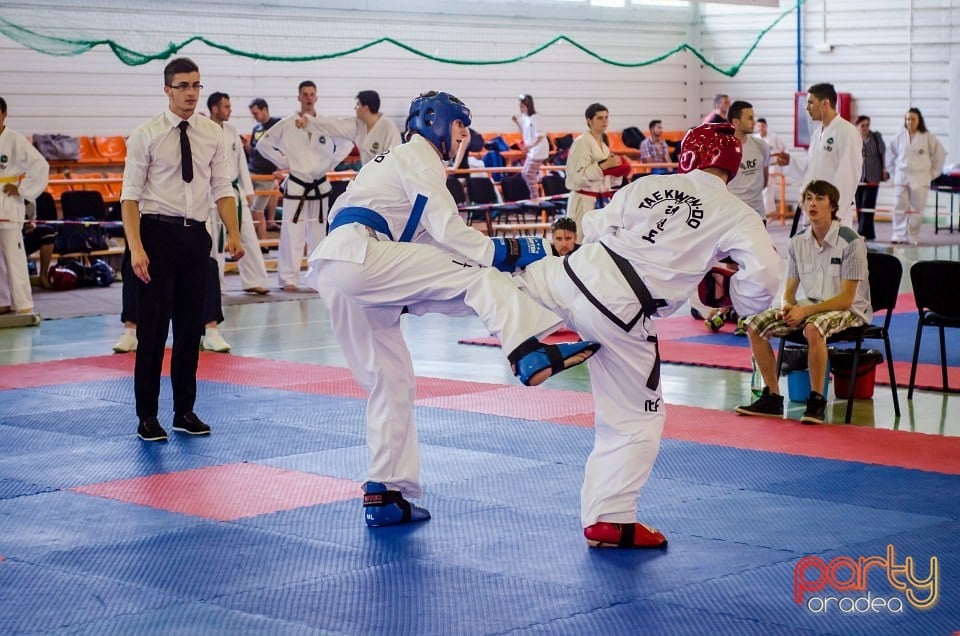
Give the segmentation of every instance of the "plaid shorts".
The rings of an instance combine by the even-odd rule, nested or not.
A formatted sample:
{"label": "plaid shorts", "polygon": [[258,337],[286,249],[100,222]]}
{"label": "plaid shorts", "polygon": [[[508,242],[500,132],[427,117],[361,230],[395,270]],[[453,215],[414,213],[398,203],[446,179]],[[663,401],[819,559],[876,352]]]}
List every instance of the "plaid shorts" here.
{"label": "plaid shorts", "polygon": [[795,332],[802,331],[806,324],[813,324],[824,339],[848,328],[863,325],[864,321],[856,314],[848,310],[823,312],[810,316],[797,327],[790,326],[781,318],[781,308],[773,308],[751,316],[746,321],[747,326],[752,327],[759,336],[765,339],[784,336]]}

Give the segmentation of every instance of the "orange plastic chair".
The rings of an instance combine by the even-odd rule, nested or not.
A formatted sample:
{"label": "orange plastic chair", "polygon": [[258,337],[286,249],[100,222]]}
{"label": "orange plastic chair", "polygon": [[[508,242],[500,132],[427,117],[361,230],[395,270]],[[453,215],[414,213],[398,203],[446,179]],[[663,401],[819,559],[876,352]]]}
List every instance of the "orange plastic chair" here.
{"label": "orange plastic chair", "polygon": [[675,143],[679,143],[687,132],[686,130],[671,130],[669,131],[664,131],[662,134],[662,138],[666,141]]}
{"label": "orange plastic chair", "polygon": [[[73,190],[98,191],[105,200],[116,199],[116,195],[112,193],[107,183],[86,183],[84,184],[74,184]],[[75,180],[98,179],[104,179],[103,175],[97,172],[85,173],[79,173],[73,172],[70,177]]]}
{"label": "orange plastic chair", "polygon": [[607,136],[609,141],[609,145],[612,153],[632,157],[639,157],[639,150],[625,145],[622,139],[622,133],[615,131],[607,131]]}
{"label": "orange plastic chair", "polygon": [[[122,181],[115,183],[108,183],[106,185],[110,192],[112,197],[118,200],[121,194],[122,188]],[[107,172],[105,176],[109,179],[123,179],[123,173]]]}
{"label": "orange plastic chair", "polygon": [[87,136],[78,137],[79,145],[79,154],[78,163],[102,163],[104,159],[97,150],[91,138]]}
{"label": "orange plastic chair", "polygon": [[117,162],[124,162],[126,154],[126,146],[124,138],[121,136],[103,137],[99,136],[94,138],[95,145],[98,152],[105,160]]}
{"label": "orange plastic chair", "polygon": [[[62,193],[73,190],[70,184],[56,184],[48,183],[46,189],[55,199],[59,200]],[[49,178],[53,180],[61,180],[69,178],[65,173],[56,172],[54,173],[50,173]]]}

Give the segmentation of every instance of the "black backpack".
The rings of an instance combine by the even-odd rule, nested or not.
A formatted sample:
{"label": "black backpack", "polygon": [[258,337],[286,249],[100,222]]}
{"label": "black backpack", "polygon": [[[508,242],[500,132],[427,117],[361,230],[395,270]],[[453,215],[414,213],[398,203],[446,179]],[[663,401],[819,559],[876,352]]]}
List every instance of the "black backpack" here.
{"label": "black backpack", "polygon": [[640,129],[636,127],[628,127],[623,129],[622,134],[622,140],[625,146],[632,148],[639,149],[641,144],[644,139],[644,135]]}
{"label": "black backpack", "polygon": [[73,222],[65,222],[58,228],[54,245],[56,251],[61,254],[74,253],[88,253],[93,251],[106,250],[108,245],[106,236],[100,223],[93,217],[83,217]]}

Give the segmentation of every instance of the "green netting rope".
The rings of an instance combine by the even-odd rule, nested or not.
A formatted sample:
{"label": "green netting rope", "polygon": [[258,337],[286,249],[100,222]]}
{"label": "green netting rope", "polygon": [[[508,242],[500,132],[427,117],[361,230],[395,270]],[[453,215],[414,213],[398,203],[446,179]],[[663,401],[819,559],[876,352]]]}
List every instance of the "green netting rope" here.
{"label": "green netting rope", "polygon": [[71,39],[42,34],[0,18],[0,33],[26,47],[45,54],[57,56],[75,56],[85,53],[98,46],[107,46],[126,65],[135,66],[170,57],[193,42],[201,42],[211,47],[238,56],[260,60],[294,62],[314,61],[348,56],[383,43],[389,43],[420,57],[445,64],[468,65],[498,65],[514,63],[527,59],[563,41],[606,65],[630,68],[636,68],[656,64],[686,49],[706,66],[729,77],[735,76],[757,47],[765,35],[787,16],[796,10],[805,0],[798,0],[794,6],[784,11],[769,25],[761,30],[740,61],[730,67],[721,67],[711,61],[697,48],[687,43],[682,43],[658,56],[635,62],[629,62],[614,60],[599,54],[565,35],[559,35],[545,43],[523,54],[502,59],[469,60],[444,57],[430,54],[390,37],[383,37],[358,46],[327,54],[313,54],[292,56],[282,55],[267,55],[233,47],[196,35],[178,43],[169,43],[165,49],[152,53],[134,50],[109,39],[93,40]]}

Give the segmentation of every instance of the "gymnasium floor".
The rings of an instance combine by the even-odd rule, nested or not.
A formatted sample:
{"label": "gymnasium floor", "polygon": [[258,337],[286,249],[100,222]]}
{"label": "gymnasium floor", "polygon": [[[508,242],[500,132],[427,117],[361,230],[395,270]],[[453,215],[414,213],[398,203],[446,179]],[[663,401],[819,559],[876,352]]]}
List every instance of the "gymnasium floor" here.
{"label": "gymnasium floor", "polygon": [[[214,428],[212,437],[145,445],[135,437],[131,355],[109,355],[120,329],[117,315],[44,321],[38,328],[0,330],[0,598],[0,633],[139,634],[572,634],[625,632],[651,634],[950,634],[960,630],[960,417],[960,396],[920,390],[910,404],[901,389],[902,418],[895,420],[889,388],[878,385],[873,400],[857,400],[853,425],[802,426],[796,422],[803,405],[793,405],[784,421],[736,417],[731,409],[749,398],[749,373],[665,364],[662,383],[669,414],[660,457],[640,500],[641,520],[664,530],[671,543],[665,551],[589,551],[579,529],[578,504],[582,468],[592,443],[589,377],[582,366],[533,389],[518,386],[497,348],[457,345],[458,338],[486,335],[478,320],[433,316],[407,320],[405,328],[419,378],[417,413],[429,523],[374,530],[363,525],[359,486],[365,470],[362,396],[348,375],[320,299],[227,306],[223,333],[233,347],[231,355],[202,354],[198,411]],[[906,265],[930,257],[960,259],[956,245],[895,249]],[[164,381],[160,419],[169,429],[170,385]],[[844,402],[830,398],[827,420],[842,422]]]}

